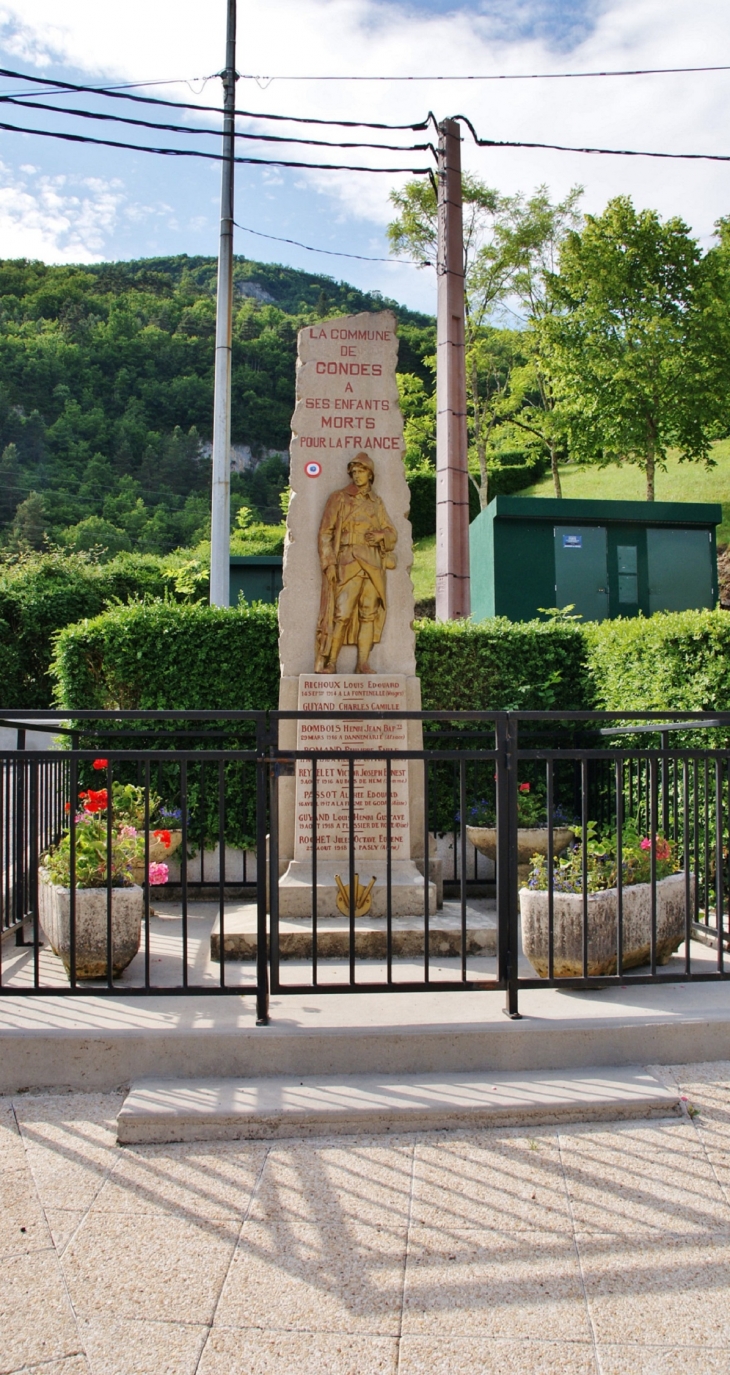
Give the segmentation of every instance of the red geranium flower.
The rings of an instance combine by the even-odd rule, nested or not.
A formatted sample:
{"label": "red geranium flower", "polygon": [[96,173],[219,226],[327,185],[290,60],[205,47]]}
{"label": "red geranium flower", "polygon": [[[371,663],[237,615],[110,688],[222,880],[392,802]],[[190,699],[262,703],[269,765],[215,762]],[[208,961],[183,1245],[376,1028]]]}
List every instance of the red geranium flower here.
{"label": "red geranium flower", "polygon": [[159,829],[153,832],[154,837],[163,844],[166,849],[170,847],[171,843],[171,834],[169,830]]}
{"label": "red geranium flower", "polygon": [[83,802],[84,811],[88,813],[96,813],[107,809],[108,801],[108,789],[95,790],[89,789],[87,792],[79,794],[80,798],[85,799]]}
{"label": "red geranium flower", "polygon": [[65,805],[64,809],[66,813],[70,812],[71,808],[71,806],[70,802],[66,802]]}
{"label": "red geranium flower", "polygon": [[98,770],[106,769],[108,766],[108,760],[104,758],[98,758],[93,761],[93,769]]}
{"label": "red geranium flower", "polygon": [[523,793],[529,793],[531,788],[530,782],[519,783],[519,791]]}

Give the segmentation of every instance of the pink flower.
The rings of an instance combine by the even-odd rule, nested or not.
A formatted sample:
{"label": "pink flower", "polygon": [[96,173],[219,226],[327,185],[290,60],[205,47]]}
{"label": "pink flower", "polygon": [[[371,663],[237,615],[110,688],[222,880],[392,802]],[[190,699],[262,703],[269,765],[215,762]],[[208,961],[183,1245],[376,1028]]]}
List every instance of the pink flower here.
{"label": "pink flower", "polygon": [[149,866],[149,881],[150,885],[159,885],[166,884],[168,880],[168,865],[165,863],[152,862]]}
{"label": "pink flower", "polygon": [[646,837],[640,841],[640,848],[647,851],[651,849],[651,841]]}
{"label": "pink flower", "polygon": [[120,828],[119,836],[126,838],[136,838],[138,833],[136,828],[130,825],[125,825]]}

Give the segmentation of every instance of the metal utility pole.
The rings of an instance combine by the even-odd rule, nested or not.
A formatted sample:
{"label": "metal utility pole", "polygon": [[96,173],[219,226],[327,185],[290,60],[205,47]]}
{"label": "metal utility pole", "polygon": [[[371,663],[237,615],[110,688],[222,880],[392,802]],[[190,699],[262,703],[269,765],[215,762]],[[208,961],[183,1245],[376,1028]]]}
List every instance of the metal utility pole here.
{"label": "metal utility pole", "polygon": [[227,25],[226,66],[223,75],[224,95],[223,151],[221,197],[221,218],[217,286],[212,479],[210,604],[220,606],[229,606],[230,550],[230,495],[231,363],[232,317],[235,119],[236,72],[235,63],[236,23],[236,0],[227,0]]}
{"label": "metal utility pole", "polygon": [[467,454],[463,221],[462,217],[460,129],[457,120],[447,119],[439,124],[438,169],[437,332],[437,420],[436,619],[442,621],[468,617],[470,613],[469,544],[469,512]]}

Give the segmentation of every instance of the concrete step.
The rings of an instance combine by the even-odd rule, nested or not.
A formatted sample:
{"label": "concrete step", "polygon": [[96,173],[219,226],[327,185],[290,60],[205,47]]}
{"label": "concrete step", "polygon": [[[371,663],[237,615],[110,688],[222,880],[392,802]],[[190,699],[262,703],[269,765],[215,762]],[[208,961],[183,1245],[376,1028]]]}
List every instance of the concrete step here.
{"label": "concrete step", "polygon": [[361,1132],[381,1134],[402,1131],[516,1126],[666,1116],[680,1112],[679,1097],[644,1069],[586,1069],[575,1073],[530,1072],[506,1075],[468,1074],[425,1074],[410,1076],[362,1075],[244,1079],[148,1079],[133,1084],[117,1119],[118,1142],[124,1145],[231,1139],[271,1139]]}
{"label": "concrete step", "polygon": [[[224,951],[226,960],[255,960],[257,947],[257,909],[254,903],[238,905],[224,915]],[[461,953],[462,935],[460,902],[447,900],[441,909],[431,912],[429,922],[429,949],[433,958],[459,957]],[[467,903],[467,955],[492,957],[496,955],[497,939],[496,904],[492,899]],[[308,918],[281,917],[279,924],[279,950],[281,960],[309,960],[312,956],[312,920]],[[387,951],[386,919],[369,916],[357,919],[355,926],[355,954],[357,959],[385,960]],[[424,917],[392,918],[392,950],[394,959],[417,958],[424,954]],[[349,954],[349,921],[344,917],[320,917],[318,921],[318,958],[323,959],[347,959]],[[210,946],[211,960],[220,961],[220,922],[217,918],[211,931]]]}

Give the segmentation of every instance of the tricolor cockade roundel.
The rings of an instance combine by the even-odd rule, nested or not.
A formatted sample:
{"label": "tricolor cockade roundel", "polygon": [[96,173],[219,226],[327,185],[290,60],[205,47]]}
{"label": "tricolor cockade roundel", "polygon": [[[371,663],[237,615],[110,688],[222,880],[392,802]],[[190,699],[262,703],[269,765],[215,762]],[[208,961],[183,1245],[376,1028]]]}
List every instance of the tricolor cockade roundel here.
{"label": "tricolor cockade roundel", "polygon": [[310,461],[305,466],[305,474],[311,478],[316,478],[321,474],[322,468],[321,464],[316,461]]}

